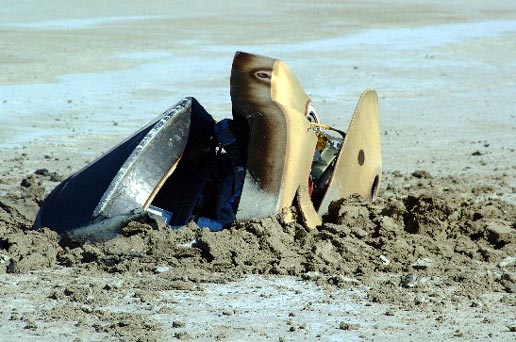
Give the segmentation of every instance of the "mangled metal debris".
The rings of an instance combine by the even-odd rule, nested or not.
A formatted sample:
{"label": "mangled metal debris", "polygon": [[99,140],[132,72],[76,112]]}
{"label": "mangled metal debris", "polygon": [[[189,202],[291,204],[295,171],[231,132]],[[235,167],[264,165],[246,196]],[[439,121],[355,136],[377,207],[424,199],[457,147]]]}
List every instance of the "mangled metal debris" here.
{"label": "mangled metal debris", "polygon": [[309,228],[317,227],[332,201],[357,193],[366,199],[373,200],[381,180],[381,153],[377,97],[374,90],[366,90],[360,98],[347,133],[320,123],[316,112],[309,98],[295,77],[283,62],[272,58],[237,52],[233,62],[231,77],[232,118],[216,122],[194,98],[185,98],[149,124],[107,153],[61,183],[46,199],[39,212],[34,227],[49,227],[60,233],[69,233],[94,239],[108,237],[104,231],[115,222],[145,211],[161,217],[169,226],[182,226],[193,220],[200,226],[219,230],[238,220],[279,215],[286,221],[292,220],[291,206],[297,207],[302,223]]}

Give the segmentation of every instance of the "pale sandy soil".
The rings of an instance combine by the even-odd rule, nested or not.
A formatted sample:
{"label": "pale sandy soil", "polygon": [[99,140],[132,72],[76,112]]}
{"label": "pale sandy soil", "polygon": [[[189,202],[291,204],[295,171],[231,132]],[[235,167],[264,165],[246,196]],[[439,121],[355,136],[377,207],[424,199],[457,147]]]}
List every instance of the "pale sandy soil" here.
{"label": "pale sandy soil", "polygon": [[[17,190],[21,180],[42,167],[66,177],[140,127],[184,96],[194,96],[217,118],[230,116],[229,73],[234,52],[240,50],[281,58],[288,63],[315,102],[324,122],[345,128],[360,92],[367,87],[377,88],[380,98],[383,153],[386,177],[382,190],[385,194],[390,180],[402,189],[402,181],[391,174],[398,169],[405,175],[419,168],[439,177],[458,176],[464,195],[477,186],[488,188],[479,197],[516,203],[516,65],[516,5],[510,1],[424,1],[408,4],[402,1],[311,2],[297,1],[278,5],[276,1],[214,3],[207,1],[169,2],[151,1],[75,1],[64,4],[60,1],[4,1],[0,13],[0,199]],[[489,292],[480,299],[449,298],[437,308],[430,305],[404,310],[392,303],[376,304],[366,298],[367,282],[348,289],[325,289],[295,278],[253,276],[220,285],[207,280],[190,288],[163,288],[142,299],[136,293],[161,274],[132,274],[90,273],[82,268],[52,266],[31,272],[1,275],[0,341],[24,340],[45,341],[137,339],[159,329],[159,339],[240,340],[409,340],[488,340],[513,341],[516,335],[508,330],[516,325],[514,294]],[[44,321],[40,314],[64,298],[48,299],[52,293],[85,285],[95,293],[107,285],[112,283],[102,300],[76,300],[74,316]],[[135,321],[127,335],[119,333],[124,328],[99,329],[104,323]],[[57,183],[44,180],[47,193]],[[359,325],[340,329],[341,322]],[[145,326],[146,317],[152,317],[153,325]],[[101,309],[112,315],[91,314]]]}

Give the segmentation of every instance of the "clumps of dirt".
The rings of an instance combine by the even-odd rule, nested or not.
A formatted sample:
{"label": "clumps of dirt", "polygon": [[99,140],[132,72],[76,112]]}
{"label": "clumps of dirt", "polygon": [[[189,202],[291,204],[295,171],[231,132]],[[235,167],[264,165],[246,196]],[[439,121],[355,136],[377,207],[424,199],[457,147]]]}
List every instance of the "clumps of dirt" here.
{"label": "clumps of dirt", "polygon": [[159,323],[153,321],[148,315],[144,314],[124,312],[112,312],[85,305],[75,305],[61,305],[49,310],[45,310],[45,315],[41,318],[48,322],[58,321],[66,317],[67,320],[73,321],[77,321],[77,326],[91,327],[98,333],[105,333],[117,340],[124,341],[158,341],[162,340],[162,329]]}
{"label": "clumps of dirt", "polygon": [[[384,176],[386,189],[377,201],[371,204],[354,197],[332,203],[321,227],[308,231],[298,223],[284,224],[273,218],[240,222],[220,232],[201,229],[194,223],[177,230],[170,229],[147,213],[123,226],[116,237],[108,241],[92,242],[77,241],[65,236],[59,237],[49,230],[31,231],[28,227],[29,217],[5,212],[0,237],[0,254],[4,255],[5,271],[22,272],[55,264],[95,272],[143,272],[160,274],[159,280],[147,284],[149,289],[194,289],[200,281],[226,281],[244,274],[290,275],[313,281],[325,286],[367,286],[370,300],[382,303],[394,303],[407,307],[443,304],[454,296],[476,300],[487,291],[515,292],[516,264],[516,205],[502,201],[486,187],[480,192],[465,179],[453,177],[434,177],[424,170],[405,176],[398,172]],[[20,202],[7,208],[13,213],[22,210]],[[75,292],[56,296],[75,297]]]}
{"label": "clumps of dirt", "polygon": [[36,175],[31,175],[22,180],[17,191],[0,198],[0,273],[22,273],[51,266],[55,264],[57,254],[60,249],[58,243],[59,239],[58,234],[48,229],[36,231],[31,230],[35,217],[44,197],[45,190],[40,179]]}
{"label": "clumps of dirt", "polygon": [[47,169],[37,169],[34,173],[35,175],[39,175],[45,177],[46,177],[52,182],[60,182],[64,180],[64,177],[58,173],[56,172],[51,172]]}
{"label": "clumps of dirt", "polygon": [[50,172],[46,169],[38,169],[32,174],[22,179],[17,186],[11,186],[8,192],[0,197],[0,237],[9,232],[30,230],[33,225],[34,220],[40,206],[44,200],[46,193],[45,184],[59,182],[64,178],[56,172]]}
{"label": "clumps of dirt", "polygon": [[0,197],[0,237],[8,232],[27,230],[31,228],[40,205],[44,199],[45,189],[40,179],[34,175],[30,175],[21,181],[16,191],[9,193],[4,196]]}
{"label": "clumps of dirt", "polygon": [[0,245],[4,251],[0,251],[4,257],[4,262],[5,268],[0,269],[0,273],[6,272],[11,273],[25,273],[29,271],[53,266],[56,260],[57,254],[60,249],[58,242],[58,234],[48,229],[43,229],[39,231],[28,231],[16,233],[8,233],[0,237]]}
{"label": "clumps of dirt", "polygon": [[[106,241],[92,242],[87,241],[83,242],[77,241],[68,236],[63,236],[60,242],[62,248],[57,257],[58,262],[66,266],[81,266],[93,271],[122,272],[154,271],[160,265],[166,265],[170,267],[195,267],[203,263],[202,250],[193,247],[200,228],[193,223],[178,230],[169,229],[159,220],[145,213],[120,228],[119,235],[112,239]],[[197,260],[194,265],[190,265],[190,260]]]}

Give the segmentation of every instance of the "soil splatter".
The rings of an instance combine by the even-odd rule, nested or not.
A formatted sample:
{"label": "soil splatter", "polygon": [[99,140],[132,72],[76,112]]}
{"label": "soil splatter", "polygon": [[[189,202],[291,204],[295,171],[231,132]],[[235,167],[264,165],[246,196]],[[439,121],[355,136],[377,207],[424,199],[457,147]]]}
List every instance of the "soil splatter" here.
{"label": "soil splatter", "polygon": [[75,241],[46,229],[35,231],[29,229],[44,191],[38,182],[41,172],[26,178],[22,183],[19,193],[0,200],[0,250],[2,257],[1,272],[21,273],[55,265],[84,268],[90,272],[158,272],[170,269],[168,288],[192,288],[195,282],[228,280],[246,274],[275,274],[296,276],[326,286],[353,286],[356,281],[369,285],[369,297],[373,302],[394,303],[407,307],[442,302],[451,294],[475,299],[487,291],[514,292],[516,263],[513,259],[516,255],[516,207],[477,190],[464,191],[467,181],[451,177],[437,178],[422,170],[405,177],[395,174],[388,178],[387,189],[375,203],[366,203],[355,197],[334,202],[320,227],[309,232],[298,223],[284,224],[273,218],[240,222],[220,232],[211,232],[192,223],[178,230],[169,229],[156,219],[146,214],[122,227],[117,237],[108,241],[94,242]]}

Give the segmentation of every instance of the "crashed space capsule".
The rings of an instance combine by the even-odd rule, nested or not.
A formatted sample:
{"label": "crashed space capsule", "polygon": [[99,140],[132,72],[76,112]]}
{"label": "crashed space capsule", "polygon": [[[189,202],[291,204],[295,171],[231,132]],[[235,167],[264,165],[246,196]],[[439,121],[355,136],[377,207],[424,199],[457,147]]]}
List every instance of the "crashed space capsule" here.
{"label": "crashed space capsule", "polygon": [[319,123],[318,116],[308,96],[286,64],[276,59],[241,52],[237,52],[233,61],[230,84],[233,117],[216,122],[206,110],[192,97],[184,98],[157,118],[124,141],[58,185],[43,202],[34,224],[35,228],[47,227],[56,231],[95,240],[114,237],[117,224],[143,212],[161,217],[168,226],[179,227],[192,221],[216,231],[228,226],[235,221],[279,215],[286,221],[295,219],[290,208],[295,207],[300,221],[308,228],[314,228],[322,223],[321,218],[327,211],[331,202],[357,193],[366,200],[373,200],[379,187],[382,169],[377,92],[370,89],[362,92],[347,132]]}

